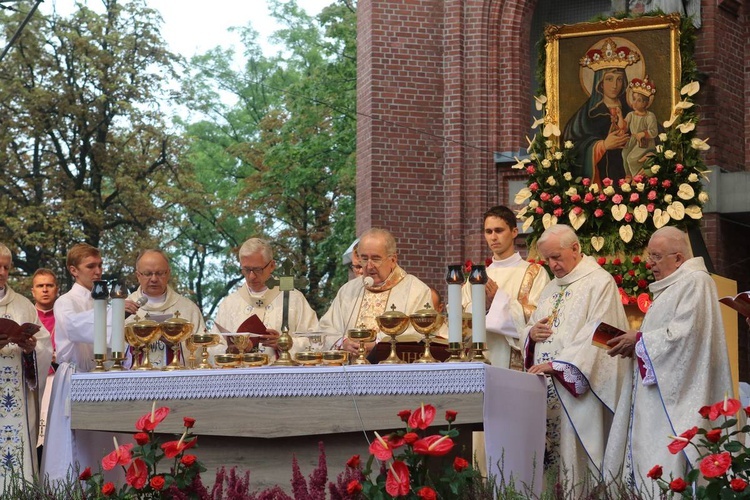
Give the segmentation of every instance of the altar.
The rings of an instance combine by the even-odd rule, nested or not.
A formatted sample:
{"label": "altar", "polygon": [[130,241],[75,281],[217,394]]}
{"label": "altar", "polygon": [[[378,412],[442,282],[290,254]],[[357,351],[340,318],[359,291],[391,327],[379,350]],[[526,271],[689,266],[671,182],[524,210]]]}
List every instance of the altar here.
{"label": "altar", "polygon": [[324,443],[330,482],[334,480],[352,454],[368,457],[368,443],[374,432],[404,428],[397,415],[400,410],[417,408],[422,403],[435,405],[439,413],[432,426],[444,426],[443,413],[449,409],[459,412],[456,422],[461,433],[459,446],[468,446],[462,456],[471,457],[471,431],[485,429],[487,454],[496,462],[502,459],[504,476],[531,483],[535,463],[543,457],[545,428],[546,388],[541,377],[488,366],[480,363],[438,363],[432,364],[343,366],[339,367],[245,368],[164,372],[74,373],[70,379],[70,426],[73,433],[133,433],[136,420],[151,410],[152,402],[171,409],[170,415],[159,427],[160,432],[177,434],[183,431],[183,416],[197,419],[193,430],[199,439],[195,453],[208,469],[203,475],[205,484],[213,482],[215,468],[236,466],[241,471],[250,471],[252,490],[277,485],[288,489],[291,476],[292,453],[297,457],[303,474],[307,475],[318,465],[318,442]]}

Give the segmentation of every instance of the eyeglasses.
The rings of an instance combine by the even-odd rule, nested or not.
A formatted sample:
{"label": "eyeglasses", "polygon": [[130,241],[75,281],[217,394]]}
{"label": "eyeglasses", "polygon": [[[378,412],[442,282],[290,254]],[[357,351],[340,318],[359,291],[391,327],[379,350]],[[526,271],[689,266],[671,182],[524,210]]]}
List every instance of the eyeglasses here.
{"label": "eyeglasses", "polygon": [[359,265],[349,264],[348,266],[351,271],[354,272],[361,271],[364,267],[363,265]]}
{"label": "eyeglasses", "polygon": [[651,262],[654,263],[658,263],[664,259],[666,257],[670,255],[675,255],[679,253],[680,252],[671,252],[664,255],[656,254],[650,254],[648,255],[646,260]]}
{"label": "eyeglasses", "polygon": [[384,263],[386,259],[378,256],[378,257],[369,258],[360,256],[359,258],[362,268],[368,267],[371,263],[373,267],[378,268]]}
{"label": "eyeglasses", "polygon": [[161,271],[149,272],[143,273],[145,272],[136,271],[137,274],[148,279],[155,277],[160,279],[168,275],[170,271],[166,270],[168,271]]}
{"label": "eyeglasses", "polygon": [[256,274],[254,275],[258,276],[269,266],[272,261],[271,259],[267,264],[262,267],[241,267],[241,270],[243,274],[247,275],[251,273]]}

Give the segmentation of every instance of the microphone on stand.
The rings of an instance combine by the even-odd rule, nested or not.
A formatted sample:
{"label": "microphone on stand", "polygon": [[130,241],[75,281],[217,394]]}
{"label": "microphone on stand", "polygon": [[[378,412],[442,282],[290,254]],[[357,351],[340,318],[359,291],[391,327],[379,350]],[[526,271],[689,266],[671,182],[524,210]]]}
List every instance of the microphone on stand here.
{"label": "microphone on stand", "polygon": [[[359,310],[356,306],[357,302],[360,302],[364,295],[366,288],[374,284],[374,280],[371,276],[367,276],[363,278],[363,282],[364,286],[361,293],[359,298],[355,302],[350,313],[350,315],[345,326],[345,328],[349,326],[350,323],[355,310]],[[346,338],[346,330],[341,337],[331,344],[331,348],[340,348],[343,342]]]}

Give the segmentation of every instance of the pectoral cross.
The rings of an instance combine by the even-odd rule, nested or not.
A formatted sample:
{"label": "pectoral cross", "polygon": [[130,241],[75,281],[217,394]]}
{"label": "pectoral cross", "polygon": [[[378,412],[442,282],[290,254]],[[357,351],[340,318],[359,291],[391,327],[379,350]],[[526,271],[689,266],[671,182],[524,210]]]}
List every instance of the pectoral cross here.
{"label": "pectoral cross", "polygon": [[265,284],[269,289],[278,286],[283,293],[282,321],[281,334],[278,344],[279,355],[274,365],[290,366],[298,364],[291,357],[289,353],[293,343],[289,333],[289,302],[290,292],[297,287],[302,287],[307,285],[308,281],[306,278],[301,278],[295,279],[292,273],[292,264],[287,260],[281,266],[282,274],[278,279],[273,277],[269,278]]}

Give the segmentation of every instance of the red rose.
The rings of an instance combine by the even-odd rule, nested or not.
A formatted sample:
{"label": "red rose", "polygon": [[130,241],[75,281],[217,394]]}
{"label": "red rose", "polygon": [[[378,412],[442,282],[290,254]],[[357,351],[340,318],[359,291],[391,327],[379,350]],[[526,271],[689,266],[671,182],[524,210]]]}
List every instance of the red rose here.
{"label": "red rose", "polygon": [[134,438],[137,444],[142,446],[148,443],[150,438],[148,434],[147,433],[139,432],[134,435]]}
{"label": "red rose", "polygon": [[457,456],[454,460],[453,465],[454,471],[455,469],[458,473],[466,469],[469,465],[468,461],[462,458]]}
{"label": "red rose", "polygon": [[709,441],[713,443],[717,443],[721,438],[721,429],[717,428],[718,429],[713,429],[707,432],[706,435],[706,439]]}
{"label": "red rose", "polygon": [[621,260],[619,258],[615,258],[612,263],[613,265],[618,266],[622,264]]}
{"label": "red rose", "polygon": [[528,166],[526,169],[527,173],[531,175],[533,175],[536,171],[534,167],[532,166]]}
{"label": "red rose", "polygon": [[602,257],[601,257],[597,259],[597,263],[601,266],[605,265],[606,263],[606,258]]}
{"label": "red rose", "polygon": [[92,471],[90,467],[87,467],[79,476],[79,480],[84,481],[85,481],[89,480],[92,476]]}
{"label": "red rose", "polygon": [[427,500],[436,500],[437,498],[436,492],[431,488],[426,486],[417,491],[417,495],[420,499]]}
{"label": "red rose", "polygon": [[670,180],[666,179],[663,181],[662,182],[662,187],[667,188],[669,188],[671,185],[672,184]]}
{"label": "red rose", "polygon": [[606,179],[603,179],[602,184],[607,187],[610,186],[612,186],[613,182],[612,179],[608,178],[604,178]]}
{"label": "red rose", "polygon": [[721,452],[723,453],[709,455],[702,459],[699,465],[701,473],[707,478],[714,478],[725,474],[731,465],[732,458],[729,452]]}
{"label": "red rose", "polygon": [[[746,416],[750,417],[750,406],[749,406],[745,408],[744,409]],[[703,417],[706,418],[707,418],[707,415]],[[708,407],[703,407],[706,408]]]}
{"label": "red rose", "polygon": [[451,410],[446,410],[445,416],[446,422],[451,423],[455,421],[457,415],[457,411]]}
{"label": "red rose", "polygon": [[584,203],[588,204],[595,200],[593,194],[587,192],[583,199]]}
{"label": "red rose", "polygon": [[355,454],[357,455],[353,455],[347,462],[346,465],[351,468],[355,469],[359,467],[361,462],[359,454]]}
{"label": "red rose", "polygon": [[583,186],[588,187],[591,183],[591,179],[589,178],[583,178],[582,181]]}
{"label": "red rose", "polygon": [[637,284],[639,288],[643,289],[647,288],[648,284],[647,280],[643,279],[639,280],[638,280]]}
{"label": "red rose", "polygon": [[484,264],[485,262],[485,267],[489,267],[493,262],[492,258],[491,257],[487,257],[489,258],[486,258]]}
{"label": "red rose", "polygon": [[635,271],[631,269],[631,270],[628,271],[628,275],[632,277],[635,276]]}
{"label": "red rose", "polygon": [[398,416],[402,421],[406,422],[408,421],[411,414],[411,411],[409,410],[403,410],[399,412],[398,411]]}
{"label": "red rose", "polygon": [[679,163],[675,165],[675,172],[678,173],[682,172],[682,171],[684,168],[685,167],[681,164]]}
{"label": "red rose", "polygon": [[632,221],[633,217],[634,216],[630,213],[626,213],[624,217],[624,220],[629,223],[630,222]]}
{"label": "red rose", "polygon": [[156,476],[150,479],[150,485],[154,490],[159,491],[164,487],[165,483],[164,477],[162,476]]}
{"label": "red rose", "polygon": [[183,417],[184,425],[188,429],[193,427],[196,421],[195,419],[189,417]]}
{"label": "red rose", "polygon": [[419,436],[415,433],[414,432],[410,432],[408,433],[407,433],[403,436],[404,440],[408,445],[412,445],[417,441],[419,440]]}
{"label": "red rose", "polygon": [[661,478],[663,473],[663,469],[661,465],[656,465],[647,473],[647,477],[656,480]]}
{"label": "red rose", "polygon": [[623,280],[623,279],[622,275],[618,274],[616,275],[613,276],[613,277],[617,285],[621,285]]}
{"label": "red rose", "polygon": [[466,260],[464,267],[465,273],[470,273],[472,268],[473,264],[471,260]]}
{"label": "red rose", "polygon": [[694,427],[684,432],[671,443],[668,446],[669,451],[673,454],[676,454],[685,448],[689,443],[692,438],[697,434],[698,428],[694,426]]}
{"label": "red rose", "polygon": [[347,484],[347,488],[346,490],[348,495],[354,495],[359,493],[362,492],[363,488],[362,484],[357,480],[352,480]]}
{"label": "red rose", "polygon": [[740,478],[735,478],[730,481],[730,486],[735,492],[740,492],[744,491],[747,486],[748,483],[744,480]]}
{"label": "red rose", "polygon": [[102,495],[106,496],[110,496],[115,493],[115,485],[111,482],[106,482],[102,487],[101,491]]}
{"label": "red rose", "polygon": [[559,218],[562,217],[563,213],[563,209],[561,208],[557,208],[553,210],[553,214],[554,216]]}
{"label": "red rose", "polygon": [[670,482],[669,486],[671,490],[678,493],[682,492],[687,488],[687,484],[684,479],[680,478],[677,478]]}
{"label": "red rose", "polygon": [[601,209],[596,209],[594,212],[594,216],[598,218],[602,217],[604,215],[604,211]]}
{"label": "red rose", "polygon": [[194,455],[188,454],[183,456],[180,460],[180,461],[184,466],[189,467],[190,467],[196,463],[197,457]]}
{"label": "red rose", "polygon": [[648,182],[650,186],[655,186],[658,184],[658,180],[656,177],[652,177],[651,179],[650,177]]}

